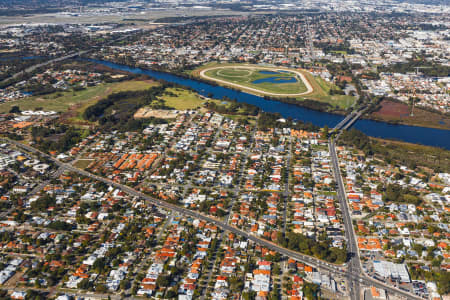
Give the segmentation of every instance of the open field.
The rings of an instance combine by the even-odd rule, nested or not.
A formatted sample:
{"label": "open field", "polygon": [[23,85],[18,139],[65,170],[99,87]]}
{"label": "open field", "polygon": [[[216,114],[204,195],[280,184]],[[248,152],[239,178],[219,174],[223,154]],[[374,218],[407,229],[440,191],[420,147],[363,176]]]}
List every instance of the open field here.
{"label": "open field", "polygon": [[153,109],[149,107],[142,107],[134,114],[134,118],[138,119],[141,118],[149,118],[151,117],[163,119],[175,119],[179,113],[179,111],[178,110],[158,109]]}
{"label": "open field", "polygon": [[[159,98],[163,101],[165,105],[178,111],[182,111],[201,108],[206,109],[204,104],[207,102],[216,104],[219,107],[228,109],[235,103],[231,101],[223,101],[215,99],[207,99],[203,98],[196,93],[186,89],[180,88],[167,88],[165,94]],[[153,108],[150,106],[146,106],[141,108],[134,114],[134,118],[147,118],[151,117],[167,119],[172,119],[176,117],[177,113],[173,110],[169,110]],[[236,121],[241,120],[245,120],[251,123],[255,122],[256,117],[247,114],[244,108],[236,109],[232,115],[225,112],[220,113]]]}
{"label": "open field", "polygon": [[204,78],[252,92],[264,95],[272,96],[285,97],[298,96],[308,94],[312,92],[311,86],[302,73],[294,70],[246,65],[240,66],[221,66],[208,68],[201,71],[200,76]]}
{"label": "open field", "polygon": [[414,116],[410,116],[411,108],[407,104],[401,103],[385,100],[381,101],[381,109],[371,114],[370,117],[377,120],[392,122],[397,122],[410,125],[422,126],[429,127],[445,129],[450,129],[450,117],[437,113],[424,110],[417,107],[414,108]]}
{"label": "open field", "polygon": [[71,91],[59,92],[43,96],[33,96],[18,100],[0,104],[0,113],[8,112],[12,106],[19,106],[21,110],[35,110],[37,107],[50,112],[50,110],[65,113],[70,109],[70,118],[80,118],[85,109],[89,106],[111,94],[116,92],[134,90],[143,90],[151,87],[159,83],[148,81],[124,81],[122,82],[101,84],[97,86],[88,88],[84,90],[73,92]]}
{"label": "open field", "polygon": [[[262,67],[255,65],[237,64],[239,63],[229,64],[210,63],[186,73],[190,75],[205,78],[209,80],[214,81],[222,85],[240,89],[240,90],[261,96],[269,96],[275,98],[293,98],[300,101],[308,99],[330,104],[333,107],[339,109],[345,109],[351,106],[355,103],[355,97],[344,95],[330,95],[331,88],[338,89],[338,87],[334,86],[321,78],[313,75],[308,71],[301,69],[289,69],[281,67]],[[309,88],[308,91],[304,91],[299,94],[295,94],[298,90],[292,90],[291,83],[284,83],[280,84],[274,83],[269,83],[269,88],[277,92],[282,91],[287,94],[281,94],[273,92],[271,93],[266,90],[258,90],[248,86],[244,86],[245,82],[250,82],[261,78],[255,78],[256,75],[247,75],[248,72],[244,73],[247,68],[267,68],[270,70],[281,70],[291,72],[284,75],[282,72],[280,77],[292,77],[294,74],[302,79],[297,84],[301,82],[303,86]],[[257,85],[261,89],[267,88],[266,83],[252,84]],[[262,74],[266,77],[280,76],[278,74]],[[216,76],[216,78],[211,77],[207,78],[204,76]],[[226,71],[224,70],[229,69],[233,72]],[[217,74],[218,70],[222,71]],[[241,67],[242,71],[237,67]],[[296,88],[299,89],[298,85]]]}
{"label": "open field", "polygon": [[202,106],[202,104],[206,101],[197,94],[191,91],[185,89],[175,88],[168,88],[167,91],[175,95],[164,95],[160,98],[165,101],[165,105],[173,108],[179,110],[183,110],[194,109]]}
{"label": "open field", "polygon": [[81,159],[77,160],[74,164],[74,166],[78,168],[83,169],[87,168],[93,161],[96,161],[93,159]]}
{"label": "open field", "polygon": [[353,105],[356,99],[354,97],[346,95],[330,95],[331,84],[327,82],[320,77],[313,76],[312,74],[304,70],[300,70],[311,84],[313,88],[313,92],[304,97],[306,98],[327,103],[333,106],[340,108],[345,109]]}

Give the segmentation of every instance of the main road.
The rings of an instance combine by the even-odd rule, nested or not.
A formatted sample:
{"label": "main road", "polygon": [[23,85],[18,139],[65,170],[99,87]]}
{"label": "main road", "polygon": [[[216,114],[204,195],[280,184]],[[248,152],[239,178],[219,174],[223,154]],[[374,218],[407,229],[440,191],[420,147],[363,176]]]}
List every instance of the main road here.
{"label": "main road", "polygon": [[1,83],[5,83],[10,80],[12,80],[16,78],[21,75],[32,72],[37,69],[44,66],[48,65],[52,63],[61,61],[79,56],[93,50],[84,50],[86,51],[81,51],[56,58],[46,61],[42,63],[31,66],[26,69],[14,74],[1,82]]}
{"label": "main road", "polygon": [[[33,65],[21,71],[16,73],[0,82],[1,83],[7,83],[7,82],[27,73],[33,72],[35,70],[39,68],[50,64],[55,62],[59,62],[68,59],[83,55],[92,51],[97,47],[92,45],[91,49],[79,51],[59,57],[48,60],[39,64]],[[126,35],[119,38],[108,43],[106,44],[111,44],[125,39],[129,37],[129,35]]]}
{"label": "main road", "polygon": [[[363,274],[360,262],[359,253],[351,217],[349,212],[349,208],[341,175],[335,146],[335,142],[332,137],[329,140],[329,149],[334,177],[337,185],[337,193],[344,222],[345,233],[347,242],[348,252],[350,256],[348,263],[348,272],[350,273]],[[349,292],[352,299],[361,299],[359,282],[350,281],[350,287]]]}
{"label": "main road", "polygon": [[95,180],[103,182],[116,188],[120,189],[129,194],[136,197],[141,198],[153,205],[177,212],[183,215],[203,220],[209,223],[214,224],[223,230],[228,231],[245,238],[267,248],[311,266],[334,275],[347,277],[350,282],[357,282],[362,283],[368,286],[374,286],[378,288],[383,289],[390,293],[409,299],[422,299],[406,292],[369,277],[360,272],[346,270],[346,266],[335,265],[282,247],[269,241],[250,234],[247,232],[226,223],[222,221],[182,207],[165,202],[142,193],[130,187],[113,181],[108,179],[77,168],[69,164],[64,163],[53,157],[33,147],[8,139],[4,140],[25,150],[42,156],[52,161],[58,166],[66,170],[71,171]]}

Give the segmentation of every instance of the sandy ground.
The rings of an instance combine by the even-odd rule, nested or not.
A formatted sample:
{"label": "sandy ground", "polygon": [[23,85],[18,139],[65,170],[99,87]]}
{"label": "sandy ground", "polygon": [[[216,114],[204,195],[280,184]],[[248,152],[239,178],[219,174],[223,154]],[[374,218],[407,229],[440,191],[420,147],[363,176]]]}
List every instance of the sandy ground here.
{"label": "sandy ground", "polygon": [[140,108],[134,115],[134,118],[147,118],[152,117],[164,119],[171,119],[176,118],[180,111],[174,110],[161,110],[153,109],[146,107],[142,107],[144,108]]}
{"label": "sandy ground", "polygon": [[210,80],[227,85],[239,88],[240,89],[253,92],[260,94],[271,96],[300,96],[308,94],[313,92],[313,89],[311,85],[304,75],[300,72],[290,69],[288,70],[293,73],[294,73],[302,80],[304,84],[307,89],[307,91],[301,93],[293,94],[272,93],[257,89],[226,81],[214,78],[206,75],[205,72],[216,69],[231,68],[255,69],[271,70],[278,69],[283,69],[281,68],[269,68],[265,67],[239,66],[220,66],[218,67],[213,67],[205,69],[200,72],[200,76],[206,79]]}

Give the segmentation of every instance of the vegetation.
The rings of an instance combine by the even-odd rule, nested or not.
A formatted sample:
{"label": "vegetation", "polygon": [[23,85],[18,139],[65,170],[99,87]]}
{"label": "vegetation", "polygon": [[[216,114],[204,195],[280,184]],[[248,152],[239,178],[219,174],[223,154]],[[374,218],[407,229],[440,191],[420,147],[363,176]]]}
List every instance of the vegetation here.
{"label": "vegetation", "polygon": [[247,68],[220,67],[207,71],[204,75],[217,79],[225,81],[230,83],[237,84],[250,88],[260,90],[262,94],[266,93],[287,94],[285,95],[302,93],[308,90],[301,79],[297,78],[296,74],[286,71],[281,72],[274,67],[273,71],[251,66]]}
{"label": "vegetation", "polygon": [[42,211],[47,210],[49,207],[57,205],[56,204],[56,200],[54,196],[50,196],[49,194],[44,195],[46,196],[41,197],[35,201],[31,203],[31,207],[33,210],[37,210]]}
{"label": "vegetation", "polygon": [[387,66],[380,66],[377,71],[383,72],[396,73],[400,73],[404,74],[406,73],[418,71],[427,76],[438,77],[446,77],[450,76],[450,66],[439,64],[425,60],[411,60],[405,63],[399,63]]}
{"label": "vegetation", "polygon": [[183,110],[194,109],[201,107],[205,100],[200,97],[195,93],[187,89],[181,88],[167,88],[166,90],[159,98],[164,101],[165,106],[179,110]]}
{"label": "vegetation", "polygon": [[[323,111],[328,111],[343,110],[348,108],[354,104],[356,100],[352,95],[347,95],[343,92],[344,82],[340,86],[336,86],[323,80],[323,79],[308,72],[303,70],[296,70],[304,75],[313,88],[313,92],[303,96],[292,96],[286,95],[285,97],[279,96],[269,96],[262,93],[258,94],[265,98],[272,99],[276,99],[279,101],[306,107],[316,110]],[[209,68],[228,66],[242,66],[242,64],[227,64],[209,63],[188,73],[189,75],[197,80],[202,80],[199,75],[202,70]],[[245,76],[232,77],[229,73],[225,73],[229,78],[219,78],[217,79],[233,82],[231,83],[242,84],[242,80],[252,82]],[[278,84],[270,83],[271,86],[275,86],[279,85],[282,88],[276,91],[269,91],[273,93],[280,93],[293,94],[293,92],[285,92],[289,90],[286,86],[289,83]],[[279,74],[262,74],[267,77],[278,77]],[[262,84],[251,84],[250,88],[260,88]],[[217,85],[216,81],[206,80],[205,81],[213,85]],[[236,75],[241,75],[242,69],[236,69]],[[292,73],[285,73],[284,77],[292,77]],[[214,70],[206,71],[206,75],[211,75]],[[274,71],[282,67],[278,68],[274,67]],[[216,69],[219,70],[226,70],[224,69]]]}
{"label": "vegetation", "polygon": [[[416,126],[430,127],[435,128],[446,129],[446,130],[450,129],[450,114],[446,114],[436,110],[431,109],[431,108],[414,105],[412,109],[412,103],[408,104],[392,98],[386,97],[381,97],[378,104],[372,106],[369,117],[373,119],[395,124],[401,123]],[[417,99],[413,101],[417,104],[419,102]],[[413,109],[413,116],[411,113]]]}
{"label": "vegetation", "polygon": [[304,282],[302,290],[306,299],[310,300],[319,299],[319,298],[318,294],[320,290],[320,286],[316,284],[307,282]]}
{"label": "vegetation", "polygon": [[344,132],[339,139],[339,143],[345,145],[351,145],[365,152],[366,155],[372,155],[388,163],[396,163],[405,165],[412,169],[416,169],[416,167],[428,167],[438,172],[450,169],[450,153],[444,149],[392,141],[374,139],[355,129],[352,129]]}
{"label": "vegetation", "polygon": [[86,120],[93,122],[98,122],[101,127],[111,130],[128,131],[133,131],[143,129],[147,124],[151,122],[155,123],[166,122],[165,120],[152,118],[153,119],[134,119],[134,113],[140,108],[151,104],[159,108],[165,108],[165,106],[159,98],[168,86],[164,85],[159,85],[143,91],[132,91],[115,93],[110,95],[106,98],[87,108],[83,115]]}
{"label": "vegetation", "polygon": [[385,193],[386,197],[386,200],[394,202],[404,202],[416,205],[416,206],[421,204],[422,200],[419,198],[417,193],[408,189],[409,188],[403,188],[399,185],[395,184],[391,184],[386,187]]}
{"label": "vegetation", "polygon": [[253,105],[245,103],[230,100],[230,102],[225,102],[225,104],[219,104],[214,101],[214,102],[210,101],[205,104],[205,107],[210,110],[212,110],[221,114],[241,115],[250,116],[255,116],[259,113],[259,108]]}
{"label": "vegetation", "polygon": [[438,292],[442,295],[446,295],[450,293],[450,272],[444,271],[443,270],[439,271],[434,271],[431,269],[424,269],[421,264],[410,264],[409,270],[412,279],[421,280],[432,281],[436,282],[438,288]]}
{"label": "vegetation", "polygon": [[332,110],[330,108],[341,109],[346,109],[352,106],[355,102],[355,97],[347,95],[341,93],[341,89],[340,88],[329,83],[317,76],[314,76],[310,73],[305,71],[301,71],[310,83],[313,89],[313,92],[309,94],[304,96],[302,103],[307,99],[309,99],[317,102],[325,103],[331,106],[328,110]]}
{"label": "vegetation", "polygon": [[287,248],[291,250],[298,251],[307,255],[311,255],[323,260],[325,260],[332,263],[341,264],[347,261],[347,252],[345,248],[337,248],[331,246],[331,242],[328,238],[323,238],[319,241],[315,241],[315,240],[304,235],[299,233],[289,232],[284,238],[282,234],[279,234],[278,237],[277,242]]}
{"label": "vegetation", "polygon": [[41,126],[32,128],[31,133],[33,140],[41,150],[47,152],[51,151],[64,152],[69,150],[76,144],[81,141],[83,136],[90,132],[63,125],[56,125],[51,127],[47,127]]}
{"label": "vegetation", "polygon": [[73,226],[72,224],[67,223],[63,221],[55,221],[51,223],[47,226],[47,227],[54,230],[61,230],[68,231],[72,230]]}
{"label": "vegetation", "polygon": [[0,72],[0,82],[10,77],[14,74],[19,72],[33,65],[43,62],[43,58],[36,57],[36,58],[23,59],[18,57],[13,57],[15,58],[4,58],[0,59],[0,68],[4,66],[8,66],[4,72]]}
{"label": "vegetation", "polygon": [[265,130],[269,128],[273,128],[281,125],[279,119],[282,119],[285,121],[284,125],[293,129],[302,130],[313,131],[317,131],[321,128],[311,123],[304,123],[299,120],[294,121],[291,119],[283,119],[279,113],[272,113],[262,112],[258,119],[258,128],[261,130]]}
{"label": "vegetation", "polygon": [[29,97],[12,102],[8,102],[0,104],[0,113],[5,113],[10,111],[15,106],[19,108],[19,110],[34,110],[38,108],[48,111],[66,112],[70,108],[72,109],[76,107],[75,111],[80,114],[76,114],[75,117],[80,117],[87,105],[91,105],[106,96],[113,93],[122,91],[139,90],[147,89],[158,84],[156,82],[140,81],[124,81],[122,82],[102,84],[79,91],[71,91],[59,92],[44,96],[35,96]]}

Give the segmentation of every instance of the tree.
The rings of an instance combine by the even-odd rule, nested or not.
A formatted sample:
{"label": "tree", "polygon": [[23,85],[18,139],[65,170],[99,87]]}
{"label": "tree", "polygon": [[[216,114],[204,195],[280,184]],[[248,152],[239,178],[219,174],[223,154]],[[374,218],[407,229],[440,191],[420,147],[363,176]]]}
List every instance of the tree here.
{"label": "tree", "polygon": [[125,279],[121,281],[120,286],[121,289],[124,290],[128,288],[129,288],[130,285],[130,281],[127,279]]}
{"label": "tree", "polygon": [[82,289],[83,289],[87,290],[91,285],[91,284],[88,278],[87,278],[85,279],[84,279],[80,282],[78,283],[77,288]]}
{"label": "tree", "polygon": [[308,300],[318,299],[318,293],[320,289],[321,288],[317,285],[312,283],[305,282],[303,286],[303,292],[305,296]]}
{"label": "tree", "polygon": [[165,275],[159,275],[156,281],[157,286],[160,287],[166,287],[170,284],[169,280],[169,276]]}
{"label": "tree", "polygon": [[439,273],[438,288],[439,293],[442,295],[444,295],[450,293],[450,272],[446,272],[444,271]]}
{"label": "tree", "polygon": [[273,275],[277,276],[280,275],[281,271],[279,266],[278,263],[275,263],[273,269]]}
{"label": "tree", "polygon": [[101,257],[103,258],[98,258],[93,264],[93,268],[96,272],[100,274],[104,271],[107,261],[105,257]]}
{"label": "tree", "polygon": [[20,114],[21,112],[20,108],[18,107],[20,106],[12,106],[9,112],[9,113]]}
{"label": "tree", "polygon": [[176,296],[177,294],[175,290],[173,289],[169,289],[166,294],[165,297],[170,299],[171,298],[177,297]]}
{"label": "tree", "polygon": [[329,129],[328,125],[325,125],[322,130],[323,138],[328,138],[329,136]]}
{"label": "tree", "polygon": [[95,289],[96,292],[101,293],[106,293],[108,291],[107,287],[103,284],[98,284]]}
{"label": "tree", "polygon": [[245,300],[250,300],[255,299],[256,295],[256,292],[254,291],[250,291],[246,292],[243,292],[242,294],[242,298]]}

